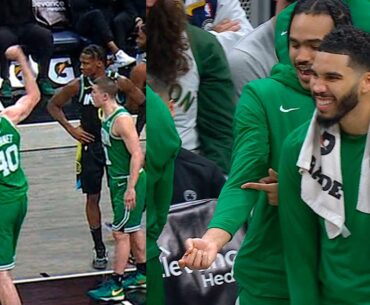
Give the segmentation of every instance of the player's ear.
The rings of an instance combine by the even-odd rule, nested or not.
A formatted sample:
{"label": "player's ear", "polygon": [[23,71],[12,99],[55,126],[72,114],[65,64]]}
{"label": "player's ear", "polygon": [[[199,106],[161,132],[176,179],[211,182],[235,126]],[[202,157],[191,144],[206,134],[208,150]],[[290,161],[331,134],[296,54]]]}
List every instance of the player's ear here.
{"label": "player's ear", "polygon": [[370,92],[370,72],[366,72],[365,74],[364,72],[362,79],[360,83],[360,87],[361,93],[365,94],[369,94]]}

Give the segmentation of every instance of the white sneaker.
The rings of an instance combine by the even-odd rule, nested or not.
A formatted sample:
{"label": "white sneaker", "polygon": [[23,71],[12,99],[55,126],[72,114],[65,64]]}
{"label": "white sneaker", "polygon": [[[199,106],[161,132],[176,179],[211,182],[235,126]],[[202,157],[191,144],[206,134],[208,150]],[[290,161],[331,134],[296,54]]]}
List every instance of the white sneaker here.
{"label": "white sneaker", "polygon": [[115,58],[114,62],[117,66],[122,67],[129,65],[135,62],[136,60],[135,58],[130,56],[123,51],[124,50],[120,50],[115,54]]}

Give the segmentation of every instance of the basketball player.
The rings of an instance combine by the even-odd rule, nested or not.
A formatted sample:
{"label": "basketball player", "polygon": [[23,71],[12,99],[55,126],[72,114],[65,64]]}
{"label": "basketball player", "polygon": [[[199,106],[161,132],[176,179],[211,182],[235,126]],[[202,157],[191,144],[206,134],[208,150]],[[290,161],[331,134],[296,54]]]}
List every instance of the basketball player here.
{"label": "basketball player", "polygon": [[[82,50],[80,57],[80,67],[82,75],[69,83],[53,96],[48,106],[48,110],[52,117],[57,120],[68,133],[79,142],[81,157],[81,170],[79,174],[80,185],[84,194],[86,194],[86,213],[92,236],[94,243],[94,256],[92,264],[93,268],[98,269],[105,269],[107,265],[108,259],[105,246],[102,239],[101,224],[101,216],[99,204],[100,198],[102,179],[104,172],[105,162],[103,148],[101,141],[101,121],[98,114],[98,109],[93,106],[91,93],[94,80],[105,75],[106,59],[106,54],[102,47],[95,45],[89,45]],[[140,103],[145,99],[144,94],[128,79],[115,73],[116,84],[121,91],[129,98]],[[81,108],[80,125],[75,127],[68,121],[62,109],[74,96],[79,96],[78,103]]]}
{"label": "basketball player", "polygon": [[26,95],[20,98],[15,104],[4,109],[0,109],[0,303],[4,305],[20,305],[21,302],[16,289],[12,281],[10,270],[14,268],[15,264],[14,260],[17,242],[21,227],[27,211],[27,198],[28,184],[20,162],[20,135],[15,126],[29,115],[40,99],[40,92],[26,58],[22,50],[19,46],[11,46],[6,50],[5,54],[8,59],[17,61],[20,65],[22,69],[25,85]]}
{"label": "basketball player", "polygon": [[[94,105],[101,108],[103,112],[102,127],[102,140],[106,157],[106,164],[108,168],[108,178],[114,218],[112,226],[113,236],[115,243],[115,254],[112,278],[103,285],[89,291],[88,295],[94,299],[104,301],[117,301],[125,299],[124,289],[146,283],[145,256],[145,234],[141,227],[141,222],[144,206],[146,186],[146,176],[143,170],[144,157],[140,145],[134,122],[131,116],[124,107],[118,105],[116,100],[117,88],[115,81],[108,77],[104,76],[95,81],[92,93]],[[132,248],[137,264],[137,273],[123,281],[123,275],[130,252],[130,241],[135,243]]]}

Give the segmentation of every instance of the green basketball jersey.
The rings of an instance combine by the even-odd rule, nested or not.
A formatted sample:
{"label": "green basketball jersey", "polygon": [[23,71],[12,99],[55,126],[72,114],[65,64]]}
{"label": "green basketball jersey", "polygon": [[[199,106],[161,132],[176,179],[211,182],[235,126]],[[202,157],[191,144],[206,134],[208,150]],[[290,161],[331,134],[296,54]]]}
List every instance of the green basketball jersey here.
{"label": "green basketball jersey", "polygon": [[126,109],[122,107],[118,107],[109,117],[105,118],[102,122],[102,141],[104,145],[104,149],[106,154],[106,163],[108,167],[108,173],[110,178],[116,178],[129,175],[130,173],[130,161],[131,157],[123,141],[120,137],[117,137],[112,134],[112,127],[116,119],[120,116],[130,116]]}
{"label": "green basketball jersey", "polygon": [[23,196],[27,192],[28,186],[26,178],[20,164],[20,135],[13,124],[4,116],[0,115],[0,204],[14,201]]}

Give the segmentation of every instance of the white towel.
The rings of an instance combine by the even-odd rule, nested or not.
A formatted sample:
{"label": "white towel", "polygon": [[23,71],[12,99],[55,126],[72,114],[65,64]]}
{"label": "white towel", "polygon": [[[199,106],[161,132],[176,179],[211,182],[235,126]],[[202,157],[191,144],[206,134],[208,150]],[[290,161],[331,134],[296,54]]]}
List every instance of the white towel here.
{"label": "white towel", "polygon": [[[350,233],[345,224],[344,196],[342,186],[342,178],[340,156],[340,129],[338,124],[332,126],[326,129],[320,127],[316,120],[317,114],[315,113],[310,124],[305,140],[301,149],[297,165],[300,169],[302,175],[301,186],[301,197],[306,204],[316,213],[325,219],[325,226],[329,238],[332,239],[341,234],[345,237],[349,237]],[[370,127],[369,127],[363,159],[362,163],[357,210],[370,214],[370,162]]]}

